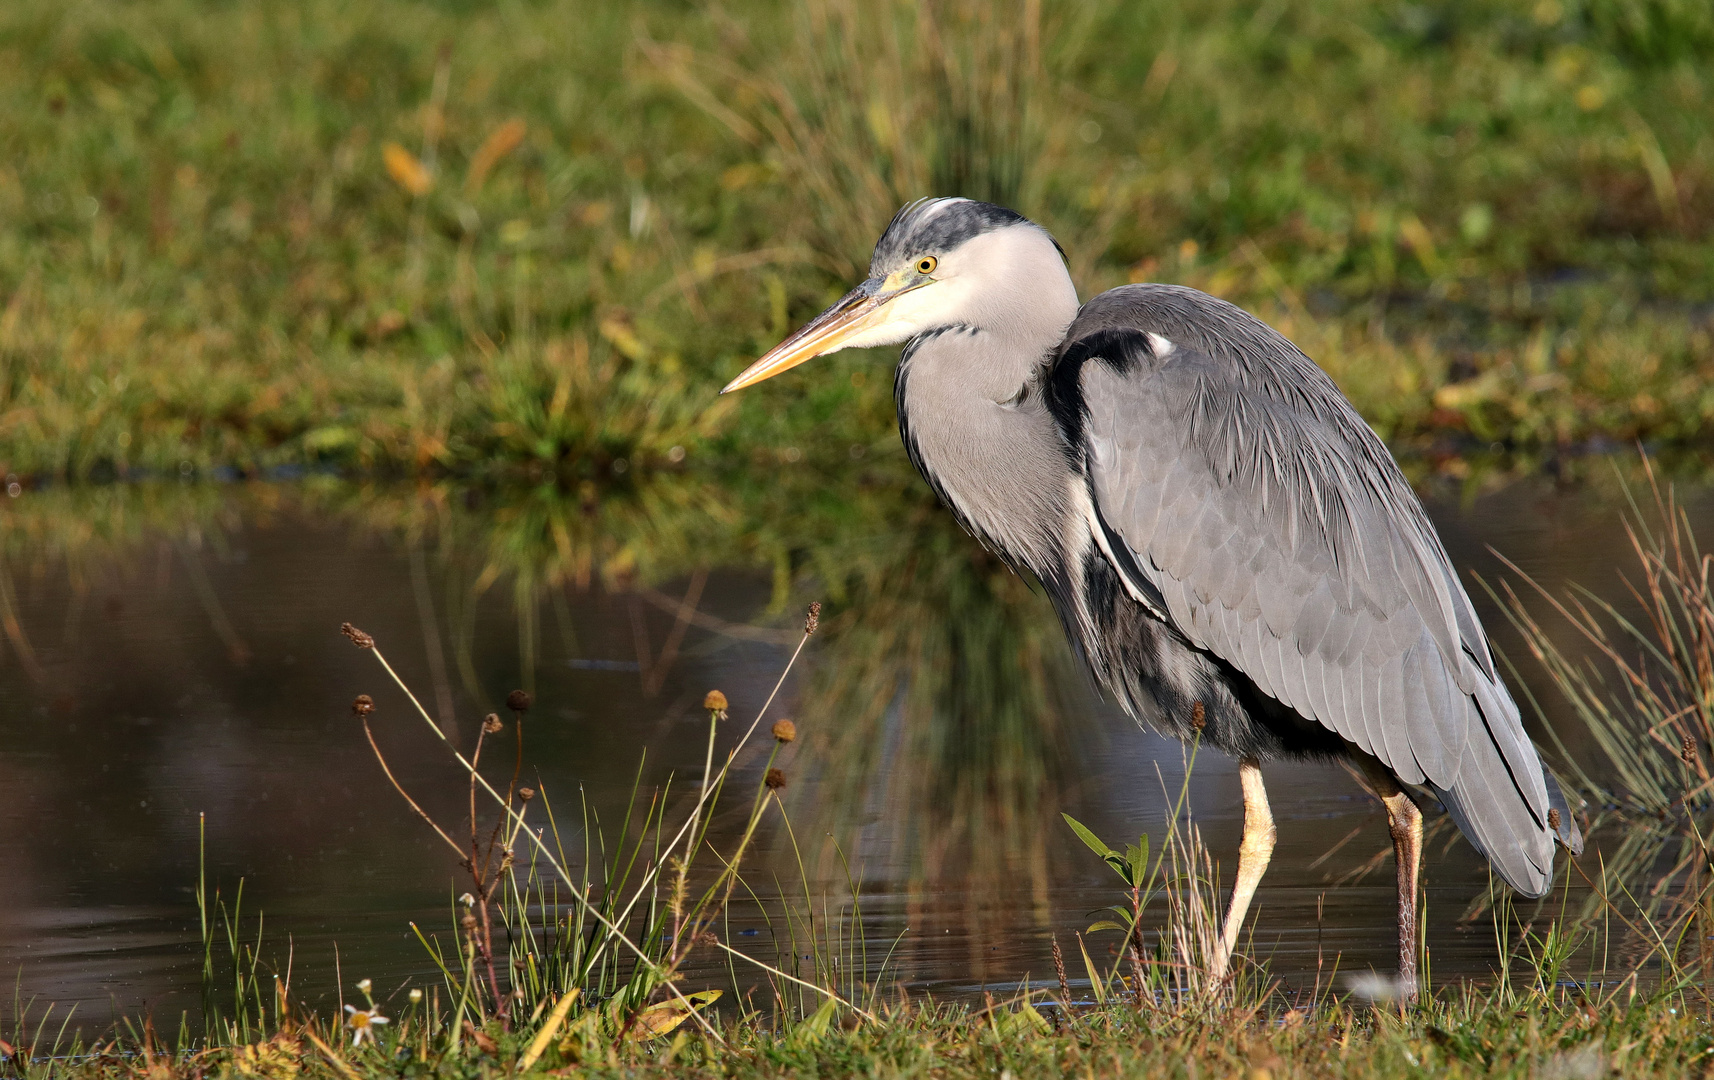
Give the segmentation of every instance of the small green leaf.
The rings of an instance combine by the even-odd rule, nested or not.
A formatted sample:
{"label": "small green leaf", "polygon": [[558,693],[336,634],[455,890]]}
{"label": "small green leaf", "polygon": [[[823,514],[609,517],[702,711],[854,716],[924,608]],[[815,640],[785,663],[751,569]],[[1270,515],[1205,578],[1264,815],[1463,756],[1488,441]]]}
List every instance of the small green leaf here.
{"label": "small green leaf", "polygon": [[1016,1011],[994,1014],[994,1026],[997,1032],[1005,1037],[1016,1039],[1029,1037],[1041,1034],[1051,1034],[1052,1030],[1051,1024],[1030,1003],[1024,1002]]}
{"label": "small green leaf", "polygon": [[1106,862],[1127,884],[1134,886],[1137,882],[1133,880],[1125,856],[1104,843],[1090,830],[1068,814],[1062,812],[1062,816],[1086,845]]}
{"label": "small green leaf", "polygon": [[1062,816],[1078,836],[1092,851],[1105,860],[1119,854],[1098,838],[1093,832],[1068,814],[1062,812]]}
{"label": "small green leaf", "polygon": [[1039,1032],[1043,1034],[1051,1034],[1053,1029],[1051,1023],[1030,1003],[1026,1002],[1020,1007],[1019,1014],[1029,1021],[1032,1026]]}
{"label": "small green leaf", "polygon": [[360,440],[359,434],[356,430],[346,427],[331,425],[314,428],[302,436],[302,447],[311,454],[330,453],[356,446]]}
{"label": "small green leaf", "polygon": [[1139,843],[1127,848],[1126,859],[1130,869],[1129,883],[1136,886],[1141,884],[1146,874],[1149,855],[1149,837],[1145,834],[1140,837]]}
{"label": "small green leaf", "polygon": [[1103,920],[1090,925],[1085,932],[1092,933],[1103,930],[1114,930],[1124,932],[1127,928],[1119,923],[1109,920]]}
{"label": "small green leaf", "polygon": [[839,1005],[839,999],[828,996],[821,1004],[814,1013],[802,1019],[792,1030],[793,1041],[800,1043],[821,1038],[827,1034],[837,1017]]}

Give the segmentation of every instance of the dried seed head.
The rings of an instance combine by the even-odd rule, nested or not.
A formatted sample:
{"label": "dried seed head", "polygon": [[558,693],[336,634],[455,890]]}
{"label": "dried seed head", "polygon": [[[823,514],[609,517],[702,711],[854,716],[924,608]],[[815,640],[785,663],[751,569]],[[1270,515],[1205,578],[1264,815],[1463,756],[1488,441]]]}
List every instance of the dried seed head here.
{"label": "dried seed head", "polygon": [[461,925],[467,932],[472,931],[476,928],[478,922],[473,913],[467,911],[461,918]]}
{"label": "dried seed head", "polygon": [[487,734],[494,734],[503,730],[503,724],[498,715],[494,713],[490,713],[484,719],[482,726],[482,731]]}
{"label": "dried seed head", "polygon": [[695,943],[704,946],[718,946],[719,942],[718,936],[713,931],[704,931],[696,936]]}
{"label": "dried seed head", "polygon": [[1688,735],[1683,737],[1681,745],[1681,755],[1685,764],[1694,766],[1697,761],[1697,751],[1695,741]]}
{"label": "dried seed head", "polygon": [[769,790],[777,791],[783,788],[787,783],[785,775],[779,768],[769,768],[765,774],[764,783]]}
{"label": "dried seed head", "polygon": [[1206,712],[1203,702],[1199,701],[1193,703],[1191,718],[1191,725],[1195,730],[1200,731],[1204,729],[1206,722],[1205,716]]}
{"label": "dried seed head", "polygon": [[725,712],[728,708],[728,701],[725,695],[719,690],[710,690],[704,697],[703,708],[712,712]]}
{"label": "dried seed head", "polygon": [[374,638],[369,634],[357,628],[349,622],[343,622],[340,627],[341,633],[353,642],[357,647],[365,649],[373,648],[375,644]]}
{"label": "dried seed head", "polygon": [[522,690],[514,690],[507,695],[506,706],[516,713],[522,714],[530,708],[533,702],[532,695]]}
{"label": "dried seed head", "polygon": [[774,738],[780,743],[791,743],[796,737],[796,731],[795,724],[789,719],[781,719],[772,725],[771,732]]}
{"label": "dried seed head", "polygon": [[1551,830],[1557,833],[1561,827],[1561,817],[1558,808],[1550,808],[1547,817],[1548,824]]}
{"label": "dried seed head", "polygon": [[518,793],[522,801],[528,802],[534,798],[536,794],[535,789],[528,787],[521,787]]}
{"label": "dried seed head", "polygon": [[353,715],[359,718],[366,718],[374,712],[374,704],[372,698],[366,694],[356,696],[351,706]]}
{"label": "dried seed head", "polygon": [[813,635],[818,627],[822,604],[818,601],[810,603],[805,623],[804,630],[806,635]]}

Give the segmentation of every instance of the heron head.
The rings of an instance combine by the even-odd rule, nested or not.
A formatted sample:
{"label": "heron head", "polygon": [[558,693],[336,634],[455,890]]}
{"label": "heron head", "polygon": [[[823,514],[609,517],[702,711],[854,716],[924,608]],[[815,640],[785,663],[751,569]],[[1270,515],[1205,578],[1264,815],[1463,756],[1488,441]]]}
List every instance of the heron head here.
{"label": "heron head", "polygon": [[1028,330],[1059,336],[1075,315],[1078,303],[1060,251],[1048,232],[1007,208],[961,198],[923,199],[901,208],[876,244],[867,280],[747,368],[721,391],[726,393],[760,382],[813,358],[847,348],[893,345],[934,330],[958,326],[997,331]]}

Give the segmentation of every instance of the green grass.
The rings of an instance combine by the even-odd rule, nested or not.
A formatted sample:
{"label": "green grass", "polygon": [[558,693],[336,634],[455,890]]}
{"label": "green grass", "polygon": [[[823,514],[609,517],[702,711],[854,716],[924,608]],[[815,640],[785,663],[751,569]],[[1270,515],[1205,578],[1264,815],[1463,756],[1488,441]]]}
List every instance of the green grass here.
{"label": "green grass", "polygon": [[1085,293],[1134,278],[1189,282],[1249,305],[1302,342],[1396,446],[1451,457],[1491,443],[1530,456],[1601,438],[1696,445],[1714,404],[1707,302],[1714,292],[1713,14],[1697,0],[1454,0],[998,5],[959,0],[883,9],[837,0],[803,6],[477,2],[262,5],[170,0],[146,5],[15,0],[0,17],[0,474],[71,478],[306,465],[353,472],[589,476],[692,459],[735,461],[755,446],[843,449],[891,438],[886,358],[842,355],[728,403],[713,394],[730,374],[850,281],[894,204],[920,194],[963,193],[1009,201],[1056,230]]}
{"label": "green grass", "polygon": [[[702,1034],[623,1043],[574,1036],[551,1048],[537,1066],[516,1075],[595,1077],[944,1077],[1235,1077],[1258,1080],[1310,1077],[1680,1077],[1702,1073],[1714,1043],[1697,1000],[1620,993],[1614,1006],[1594,1012],[1575,997],[1473,993],[1450,995],[1402,1018],[1393,1010],[1357,1005],[1307,1013],[1282,1008],[1262,1015],[1221,1011],[1163,1021],[1124,1005],[1081,1011],[1043,1023],[1007,1004],[988,1010],[919,1004],[886,1011],[875,1022],[806,1024],[782,1031],[756,1024],[723,1027],[723,1045]],[[473,1078],[508,1074],[526,1039],[505,1037],[494,1052],[417,1055],[409,1037],[394,1060],[371,1048],[351,1053],[322,1029],[317,1034],[333,1055],[323,1055],[301,1029],[246,1045],[194,1055],[110,1051],[76,1066],[43,1064],[24,1071],[30,1077],[230,1077],[323,1080],[395,1076]]]}

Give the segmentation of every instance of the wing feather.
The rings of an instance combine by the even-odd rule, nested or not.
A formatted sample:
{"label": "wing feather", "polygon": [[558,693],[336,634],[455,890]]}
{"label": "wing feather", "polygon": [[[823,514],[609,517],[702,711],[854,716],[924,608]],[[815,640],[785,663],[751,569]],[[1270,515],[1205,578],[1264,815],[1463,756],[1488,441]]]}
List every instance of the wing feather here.
{"label": "wing feather", "polygon": [[1334,616],[1334,601],[1331,589],[1326,581],[1318,581],[1305,599],[1298,613],[1296,623],[1297,627],[1296,640],[1300,653],[1306,658],[1319,657]]}
{"label": "wing feather", "polygon": [[1310,715],[1317,716],[1331,715],[1334,705],[1324,668],[1313,655],[1301,656],[1310,704]]}
{"label": "wing feather", "polygon": [[[1537,891],[1552,860],[1545,775],[1512,701],[1493,669],[1487,640],[1438,538],[1394,461],[1329,379],[1285,339],[1241,310],[1188,289],[1131,285],[1086,304],[1056,359],[1051,379],[1074,379],[1077,412],[1060,420],[1086,469],[1091,498],[1104,527],[1127,547],[1133,567],[1166,602],[1166,615],[1189,642],[1234,666],[1261,691],[1377,756],[1407,782],[1433,785],[1465,830],[1520,890]],[[1151,333],[1173,343],[1157,352]]]}

